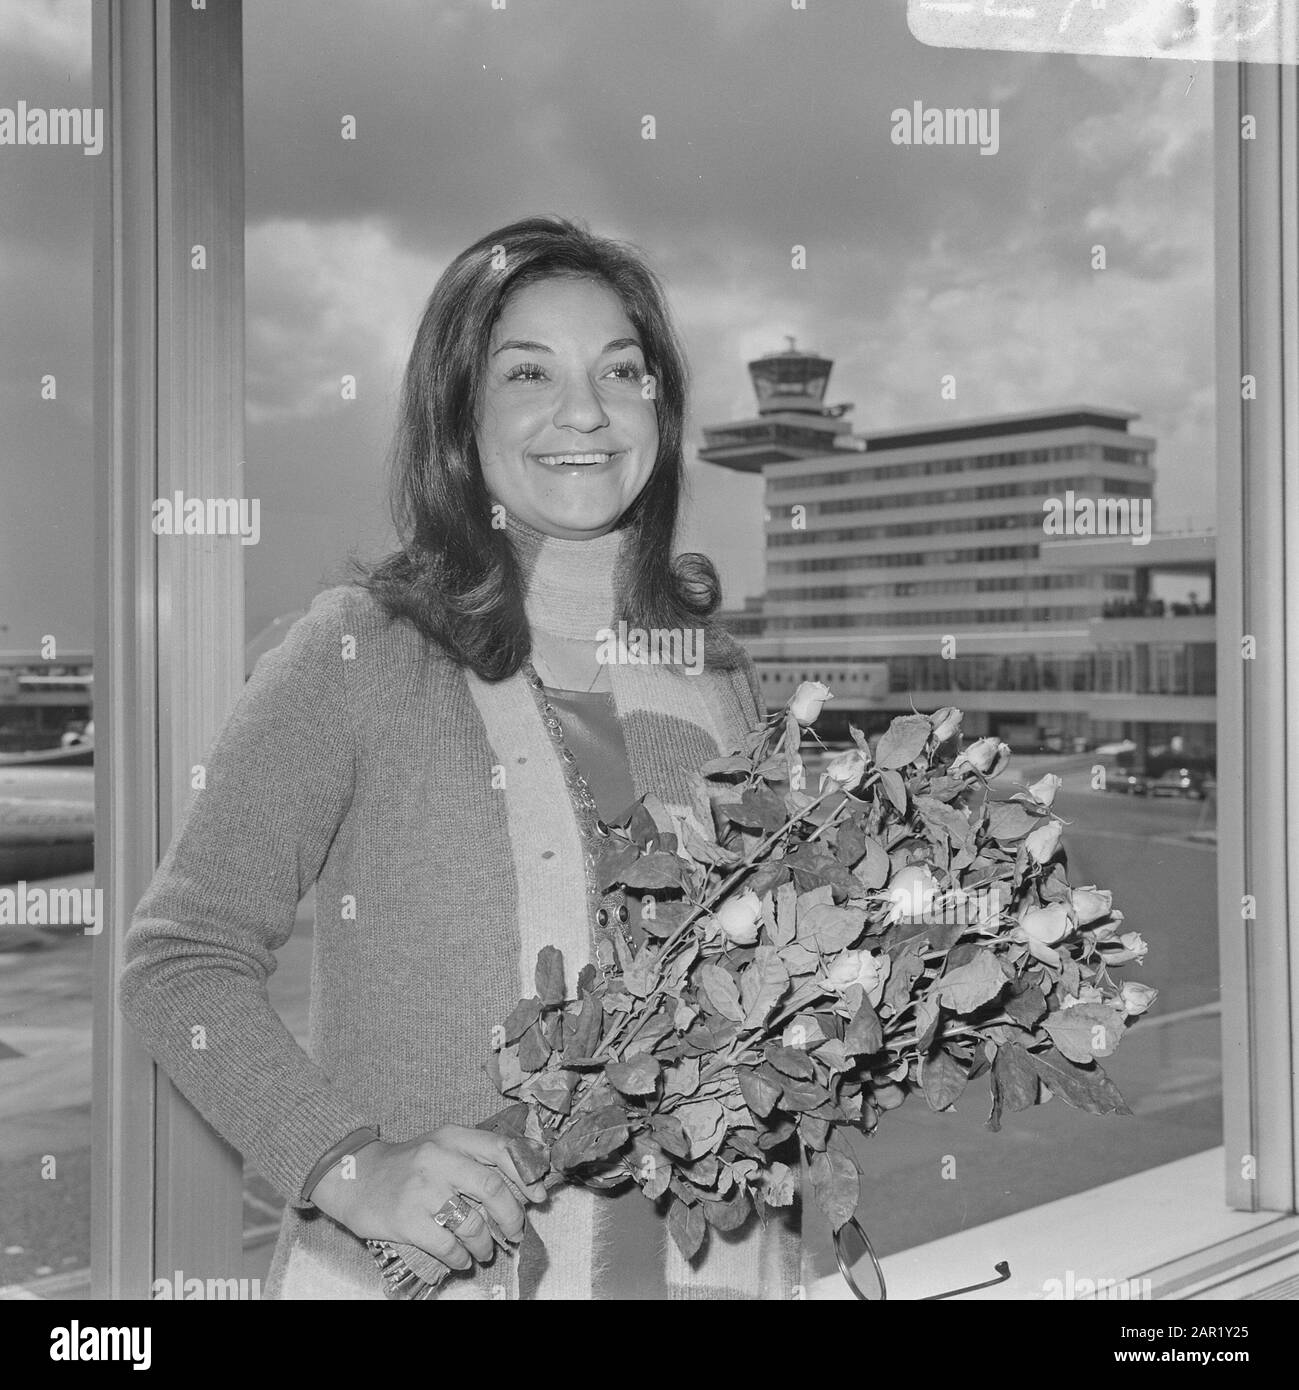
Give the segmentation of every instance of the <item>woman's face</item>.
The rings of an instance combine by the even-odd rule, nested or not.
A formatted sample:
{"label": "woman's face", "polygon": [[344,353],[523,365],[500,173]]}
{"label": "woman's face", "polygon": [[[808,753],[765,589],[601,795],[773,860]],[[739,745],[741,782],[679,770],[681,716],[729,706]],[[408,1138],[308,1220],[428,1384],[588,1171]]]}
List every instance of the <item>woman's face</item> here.
{"label": "woman's face", "polygon": [[546,535],[570,539],[589,539],[610,531],[647,483],[657,457],[658,435],[655,400],[642,398],[642,378],[646,372],[644,348],[617,294],[604,283],[590,279],[552,278],[523,286],[508,298],[492,331],[481,392],[476,440],[485,482],[492,497],[523,522]]}

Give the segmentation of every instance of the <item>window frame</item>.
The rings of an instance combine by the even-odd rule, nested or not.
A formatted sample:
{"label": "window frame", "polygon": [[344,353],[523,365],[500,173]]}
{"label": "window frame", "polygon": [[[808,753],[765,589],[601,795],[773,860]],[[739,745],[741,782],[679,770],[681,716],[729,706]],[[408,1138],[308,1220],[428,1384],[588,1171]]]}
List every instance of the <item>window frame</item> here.
{"label": "window frame", "polygon": [[[107,0],[94,7],[94,90],[108,130],[96,185],[95,294],[96,642],[99,681],[96,796],[97,873],[111,926],[95,943],[92,1234],[93,1296],[145,1297],[158,1274],[221,1278],[242,1269],[242,1162],[183,1099],[127,1028],[115,1000],[126,927],[187,802],[190,771],[243,687],[243,548],[235,541],[206,548],[157,544],[148,524],[148,502],[178,490],[197,496],[242,496],[244,279],[242,17],[240,0]],[[1238,1211],[1296,1210],[1296,1007],[1299,961],[1286,932],[1299,896],[1299,736],[1299,619],[1299,566],[1286,566],[1286,542],[1299,551],[1299,118],[1295,67],[1214,65],[1218,510],[1219,909],[1222,994],[1225,1198]],[[1220,1258],[1189,1235],[1182,1284],[1192,1283],[1197,1262]],[[1239,383],[1247,372],[1259,381],[1258,399],[1242,401]],[[208,269],[191,271],[188,247],[206,245]],[[1257,140],[1240,139],[1242,115],[1258,117]],[[1241,899],[1248,892],[1258,903],[1257,919],[1241,921]],[[1239,657],[1243,633],[1259,642],[1252,661]]]}

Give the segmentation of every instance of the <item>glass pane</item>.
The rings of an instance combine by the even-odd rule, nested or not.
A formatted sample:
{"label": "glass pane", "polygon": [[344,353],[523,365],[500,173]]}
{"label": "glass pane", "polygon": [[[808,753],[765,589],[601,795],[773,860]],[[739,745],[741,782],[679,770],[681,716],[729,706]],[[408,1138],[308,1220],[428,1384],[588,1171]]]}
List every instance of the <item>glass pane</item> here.
{"label": "glass pane", "polygon": [[[679,544],[711,554],[724,578],[728,622],[755,658],[769,708],[810,678],[835,689],[821,731],[845,747],[850,722],[874,734],[899,713],[959,704],[967,738],[995,734],[1015,750],[1001,788],[1056,772],[1073,884],[1103,884],[1151,949],[1139,978],[1160,990],[1156,1008],[1134,1025],[1110,1068],[1134,1115],[1095,1119],[1054,1100],[987,1132],[984,1080],[941,1115],[914,1096],[859,1145],[867,1191],[859,1213],[880,1256],[1221,1144],[1215,867],[1213,240],[1212,84],[1186,64],[1127,59],[936,51],[909,38],[903,5],[820,4],[802,12],[746,3],[513,7],[356,9],[247,2],[248,494],[263,499],[261,541],[246,552],[250,654],[272,646],[354,549],[372,558],[392,545],[383,492],[399,377],[425,297],[452,256],[486,231],[531,212],[555,210],[643,246],[666,282],[695,372],[688,452],[691,493]],[[306,902],[271,989],[297,1037],[306,1042],[312,915]],[[247,1234],[267,1262],[276,1195],[249,1169]],[[835,1272],[828,1232],[809,1211],[816,1276]],[[992,1271],[935,1271],[935,1291]]]}
{"label": "glass pane", "polygon": [[[93,527],[91,445],[91,240],[95,129],[91,114],[89,6],[0,5],[0,88],[12,102],[5,115],[24,120],[25,148],[8,139],[0,150],[0,376],[6,461],[0,469],[0,1288],[48,1298],[85,1297],[89,1291],[91,956],[98,915],[94,888]],[[61,128],[51,111],[73,110],[77,123]]]}

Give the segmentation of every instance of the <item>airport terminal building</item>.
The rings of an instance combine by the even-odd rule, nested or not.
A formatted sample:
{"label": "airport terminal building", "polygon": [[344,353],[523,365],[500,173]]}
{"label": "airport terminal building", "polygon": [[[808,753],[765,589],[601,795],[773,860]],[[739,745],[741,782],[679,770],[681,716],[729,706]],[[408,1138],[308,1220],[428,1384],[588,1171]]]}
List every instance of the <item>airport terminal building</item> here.
{"label": "airport terminal building", "polygon": [[[748,364],[758,403],[755,417],[705,429],[702,460],[765,478],[766,516],[766,594],[724,617],[755,658],[769,705],[783,702],[802,679],[822,679],[835,691],[826,726],[841,735],[850,721],[873,731],[901,712],[955,702],[967,711],[967,734],[999,734],[1019,750],[1131,739],[1142,753],[1169,745],[1211,759],[1215,747],[1214,538],[1208,534],[1167,536],[1153,532],[1154,438],[1132,431],[1133,413],[1084,405],[854,435],[844,417],[850,406],[822,404],[833,362],[791,347]],[[1169,606],[1150,596],[1163,573],[1199,582],[1191,601]]]}

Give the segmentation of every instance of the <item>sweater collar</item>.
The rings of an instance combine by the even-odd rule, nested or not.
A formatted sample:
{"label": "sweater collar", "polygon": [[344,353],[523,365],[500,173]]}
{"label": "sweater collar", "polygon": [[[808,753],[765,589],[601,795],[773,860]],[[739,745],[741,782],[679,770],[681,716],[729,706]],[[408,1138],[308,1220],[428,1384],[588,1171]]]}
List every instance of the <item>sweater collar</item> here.
{"label": "sweater collar", "polygon": [[626,532],[617,530],[584,541],[545,536],[506,512],[506,530],[519,561],[525,584],[525,610],[530,627],[561,637],[594,641],[599,631],[611,625],[615,619],[616,589]]}

